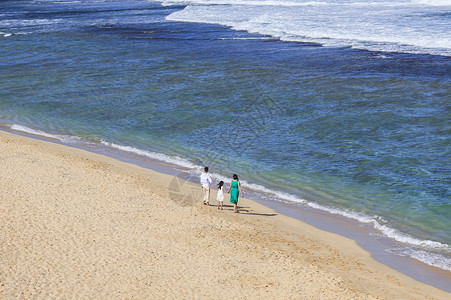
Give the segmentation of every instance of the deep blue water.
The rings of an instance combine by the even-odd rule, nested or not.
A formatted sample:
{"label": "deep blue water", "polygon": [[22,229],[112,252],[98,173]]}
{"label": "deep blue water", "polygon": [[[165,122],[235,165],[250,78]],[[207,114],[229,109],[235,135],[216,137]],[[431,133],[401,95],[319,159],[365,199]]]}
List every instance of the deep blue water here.
{"label": "deep blue water", "polygon": [[[395,253],[407,255],[442,269],[451,270],[450,123],[451,61],[449,56],[432,54],[415,46],[415,53],[321,46],[317,41],[282,41],[276,37],[234,30],[221,25],[172,21],[167,16],[185,9],[182,5],[165,6],[147,1],[66,2],[62,1],[1,1],[0,9],[0,119],[21,130],[40,130],[80,144],[89,142],[133,152],[174,162],[186,168],[186,172],[197,173],[201,166],[209,165],[217,180],[228,178],[234,173],[239,174],[245,188],[273,201],[292,202],[346,217],[371,226],[380,234],[373,238],[391,238],[396,244]],[[444,14],[438,23],[449,21],[449,15]]]}

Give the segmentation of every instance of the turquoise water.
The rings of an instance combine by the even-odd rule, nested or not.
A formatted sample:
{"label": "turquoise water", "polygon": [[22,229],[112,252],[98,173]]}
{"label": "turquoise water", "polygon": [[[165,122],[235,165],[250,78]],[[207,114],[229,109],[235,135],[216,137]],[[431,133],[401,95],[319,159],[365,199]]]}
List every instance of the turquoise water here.
{"label": "turquoise water", "polygon": [[[272,36],[233,30],[221,25],[171,21],[170,15],[184,10],[185,6],[167,6],[145,1],[65,2],[3,1],[0,8],[0,119],[24,131],[39,130],[53,135],[73,137],[72,142],[88,141],[116,148],[128,146],[126,150],[179,164],[195,175],[201,166],[209,165],[217,180],[228,178],[234,173],[240,174],[244,187],[274,201],[283,201],[315,208],[373,226],[384,237],[399,243],[394,251],[446,270],[451,270],[450,124],[451,66],[450,57],[429,52],[415,44],[415,53],[384,51],[346,47],[323,47],[317,42],[286,42]],[[437,24],[448,23],[450,14],[443,13]]]}

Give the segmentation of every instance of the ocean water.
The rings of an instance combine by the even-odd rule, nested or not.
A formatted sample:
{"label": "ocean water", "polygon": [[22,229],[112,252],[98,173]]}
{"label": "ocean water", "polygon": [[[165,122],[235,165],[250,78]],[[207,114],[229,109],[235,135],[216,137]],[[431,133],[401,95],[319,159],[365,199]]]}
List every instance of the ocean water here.
{"label": "ocean water", "polygon": [[55,138],[74,145],[92,145],[133,153],[143,158],[166,162],[184,174],[199,174],[201,166],[209,165],[216,180],[228,180],[234,172],[240,175],[245,191],[274,202],[288,203],[324,212],[373,229],[372,238],[390,241],[389,252],[415,259],[439,269],[451,271],[451,178],[450,149],[451,127],[451,4],[448,0],[343,1],[257,1],[234,0],[172,1],[1,1],[0,7],[0,120],[13,129]]}

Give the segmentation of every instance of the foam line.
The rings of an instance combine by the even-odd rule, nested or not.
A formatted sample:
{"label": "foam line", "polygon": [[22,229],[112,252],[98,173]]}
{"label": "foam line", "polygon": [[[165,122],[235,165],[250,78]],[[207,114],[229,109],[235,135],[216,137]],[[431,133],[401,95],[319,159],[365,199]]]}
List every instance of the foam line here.
{"label": "foam line", "polygon": [[413,0],[412,2],[420,4],[428,5],[433,6],[451,6],[451,2],[448,0]]}
{"label": "foam line", "polygon": [[168,0],[166,1],[162,1],[162,6],[181,5],[230,5],[253,6],[282,6],[286,7],[301,6],[322,6],[329,5],[329,3],[325,1],[310,1],[306,2],[292,1],[273,1],[275,0],[262,1],[230,0],[177,0]]}
{"label": "foam line", "polygon": [[404,256],[411,257],[415,259],[425,263],[431,266],[439,268],[444,270],[451,271],[451,259],[444,256],[444,255],[433,253],[419,249],[406,248],[404,249],[388,249],[387,251],[394,254]]}
{"label": "foam line", "polygon": [[70,142],[71,140],[76,139],[80,140],[81,139],[73,136],[72,136],[56,134],[52,134],[44,131],[38,130],[33,129],[22,125],[14,124],[10,126],[12,130],[18,131],[44,137],[55,139],[66,142]]}
{"label": "foam line", "polygon": [[[327,2],[321,1],[272,1],[216,0],[194,0],[190,1],[167,1],[162,3],[167,5],[176,3],[188,5],[183,9],[175,12],[166,17],[167,20],[174,21],[216,24],[227,26],[235,30],[256,33],[289,42],[303,42],[320,44],[327,47],[364,49],[374,51],[397,52],[451,56],[451,44],[448,34],[448,29],[443,21],[432,19],[428,15],[440,16],[443,12],[437,8],[431,7],[427,9],[428,13],[420,14],[416,12],[427,2],[397,1],[393,2],[385,1],[348,1],[344,2],[334,1]],[[437,5],[443,3],[437,0],[426,3]]]}
{"label": "foam line", "polygon": [[180,166],[191,169],[196,168],[200,167],[190,162],[189,160],[175,156],[170,156],[165,154],[144,150],[129,146],[125,146],[112,143],[104,141],[101,141],[102,144],[109,147],[123,151],[133,153],[138,155],[147,157],[164,162]]}

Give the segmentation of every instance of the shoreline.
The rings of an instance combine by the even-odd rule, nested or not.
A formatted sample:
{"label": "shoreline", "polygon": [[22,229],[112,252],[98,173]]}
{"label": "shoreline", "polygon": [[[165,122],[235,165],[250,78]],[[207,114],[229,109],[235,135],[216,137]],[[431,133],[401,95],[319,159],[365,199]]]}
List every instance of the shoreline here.
{"label": "shoreline", "polygon": [[[373,235],[378,233],[372,228],[348,218],[338,215],[331,214],[325,211],[294,203],[267,200],[259,194],[246,192],[250,199],[283,215],[297,219],[319,229],[345,237],[353,240],[377,261],[414,279],[451,293],[451,272],[427,264],[407,256],[402,256],[396,253],[392,253],[388,250],[397,244],[387,238],[377,239]],[[66,137],[62,135],[36,131],[30,128],[24,128],[24,130],[11,128],[10,123],[0,123],[0,131],[8,132],[17,135],[54,143],[102,155],[167,175],[196,184],[198,180],[197,176],[188,175],[187,170],[183,167],[153,158],[145,157],[141,155],[99,144],[85,143],[75,143],[64,141]]]}
{"label": "shoreline", "polygon": [[[204,207],[195,202],[185,201],[187,194],[193,194],[193,187],[198,187],[192,183],[177,179],[180,189],[180,201],[173,197],[168,195],[168,187],[175,177],[170,175],[164,174],[132,164],[120,161],[114,158],[58,143],[54,143],[26,136],[0,131],[1,147],[10,147],[9,156],[2,157],[3,162],[13,160],[17,162],[24,163],[25,158],[29,160],[28,167],[33,168],[38,165],[42,165],[40,170],[49,173],[55,166],[55,158],[72,161],[69,165],[63,164],[58,165],[56,169],[65,167],[63,174],[69,177],[73,174],[66,169],[71,168],[88,176],[103,176],[107,173],[117,181],[124,181],[123,178],[133,178],[137,182],[132,185],[128,182],[120,182],[125,194],[131,193],[130,186],[139,186],[138,192],[144,192],[153,197],[161,208],[167,209],[172,213],[156,211],[145,201],[140,198],[130,198],[140,203],[126,202],[120,203],[120,207],[134,205],[135,210],[129,217],[138,214],[142,223],[137,224],[133,222],[133,226],[152,226],[154,220],[149,212],[160,213],[159,218],[171,220],[173,233],[183,240],[185,246],[184,250],[192,250],[182,254],[185,258],[198,254],[207,260],[210,260],[190,247],[199,238],[206,243],[201,251],[221,246],[226,251],[235,249],[223,246],[228,243],[241,249],[243,256],[237,257],[224,256],[228,259],[226,266],[233,266],[226,270],[236,275],[248,274],[239,266],[246,265],[249,269],[257,266],[261,276],[257,278],[251,276],[254,283],[259,282],[274,271],[270,269],[266,270],[260,264],[267,260],[273,267],[277,269],[275,262],[281,263],[280,259],[284,258],[282,262],[288,270],[287,274],[275,272],[282,277],[283,281],[292,284],[298,281],[302,285],[307,277],[313,282],[311,286],[300,288],[295,294],[302,293],[306,296],[316,295],[320,290],[323,297],[328,298],[336,294],[338,289],[342,296],[352,295],[361,298],[381,297],[386,298],[393,296],[406,298],[415,297],[442,299],[449,297],[449,293],[417,281],[373,259],[368,252],[364,250],[351,239],[321,230],[294,218],[280,214],[272,209],[250,199],[240,199],[240,206],[244,207],[244,214],[237,216],[226,211],[217,211],[215,207]],[[108,200],[104,198],[107,194],[114,198],[106,188],[99,192],[91,186],[81,184],[77,182],[65,182],[73,184],[76,189],[87,194],[88,200],[90,195],[96,194],[98,203],[90,203],[90,206],[103,205],[108,209]],[[281,281],[277,284],[267,285],[259,291],[253,290],[254,294],[249,294],[250,297],[269,296],[272,291],[277,294],[286,289]],[[63,188],[58,191],[78,207],[84,210],[86,215],[92,214],[89,207],[85,207],[67,190]],[[10,247],[15,248],[14,239],[8,239],[8,245],[2,250],[2,264],[11,264],[12,255],[10,251],[5,251]],[[221,231],[231,229],[218,226],[222,229],[217,233],[215,228],[205,231],[205,226],[210,226],[208,222],[216,225],[225,223],[234,228],[231,235],[222,235]],[[17,185],[15,193],[6,195],[2,198],[19,206],[23,204],[18,199],[23,192]],[[194,293],[188,298],[208,298],[207,294],[197,291],[204,283],[196,281],[193,287],[189,287]],[[15,212],[18,208],[6,205],[2,212],[6,214],[6,222],[16,222],[8,212]],[[196,229],[197,234],[188,239],[189,232],[179,225],[187,220],[191,221],[188,226]],[[66,181],[65,176],[50,177],[44,180],[51,180],[43,188],[47,187],[50,183],[56,185]],[[21,272],[10,268],[6,273],[6,277],[28,274],[27,268]],[[221,290],[216,285],[211,292],[217,297],[221,297]],[[129,231],[123,238],[136,239],[141,238]],[[7,285],[0,290],[0,295],[7,295],[9,281],[5,281]],[[117,185],[109,178],[105,178],[105,184],[113,188]],[[36,268],[42,267],[34,263],[28,264],[30,273]],[[13,253],[18,257],[26,260],[26,253],[21,254],[17,247],[18,251]],[[250,249],[246,243],[252,244],[262,251],[255,253],[254,249]],[[294,270],[298,264],[310,267],[303,270]],[[38,197],[41,205],[51,205],[45,199]],[[205,276],[213,276],[214,271],[205,266],[207,270]],[[318,288],[324,280],[333,286]],[[114,219],[111,214],[106,214],[101,221]],[[50,280],[46,282],[48,286],[62,286]],[[213,237],[209,236],[205,237],[211,231],[216,233],[221,237]],[[61,196],[49,190],[55,201]],[[65,203],[57,203],[76,215],[74,211],[68,208]],[[242,226],[248,230],[235,236]],[[63,244],[56,243],[60,250],[67,250]],[[1,184],[6,184],[10,177],[3,177]],[[170,243],[158,249],[172,249]],[[183,217],[177,220],[173,219],[171,213]],[[73,236],[74,231],[69,231],[72,239],[78,239],[77,235]],[[89,168],[76,168],[73,164],[83,165]],[[107,271],[97,266],[97,272],[103,273]],[[126,218],[120,220],[129,225],[130,220]],[[43,189],[39,188],[32,191],[26,191],[40,193]],[[30,206],[39,211],[39,205],[35,204]],[[262,254],[260,261],[252,256]],[[192,269],[189,259],[181,265],[187,264]],[[32,179],[22,178],[25,184]],[[11,189],[2,189],[4,193],[9,193]],[[15,227],[3,226],[7,231]],[[105,227],[97,226],[97,230],[102,231]],[[36,243],[37,248],[43,247],[42,243]],[[63,273],[66,269],[62,267],[57,270]],[[12,231],[6,233],[8,238],[12,236]],[[338,275],[341,281],[334,282]],[[145,235],[148,231],[144,230],[140,233]],[[210,198],[215,199],[215,191]],[[62,227],[57,223],[52,223],[57,227]],[[240,299],[239,294],[231,294]],[[293,298],[294,290],[289,293]],[[145,291],[155,290],[149,287]],[[275,258],[271,253],[278,253]],[[33,202],[32,197],[26,200]],[[322,276],[315,277],[319,272]],[[222,256],[219,260],[225,262]],[[215,256],[214,250],[210,255]],[[257,234],[251,230],[258,230]],[[47,249],[40,249],[45,253]],[[103,257],[99,251],[98,256]],[[174,262],[169,256],[169,261]],[[43,228],[49,228],[47,224]],[[264,251],[264,247],[270,247]],[[72,268],[78,267],[72,264]],[[182,277],[187,275],[185,271]],[[267,291],[259,295],[263,290]],[[161,234],[160,239],[165,236]],[[281,254],[282,249],[285,256]],[[92,292],[95,290],[87,288]],[[139,295],[132,293],[128,295]]]}

